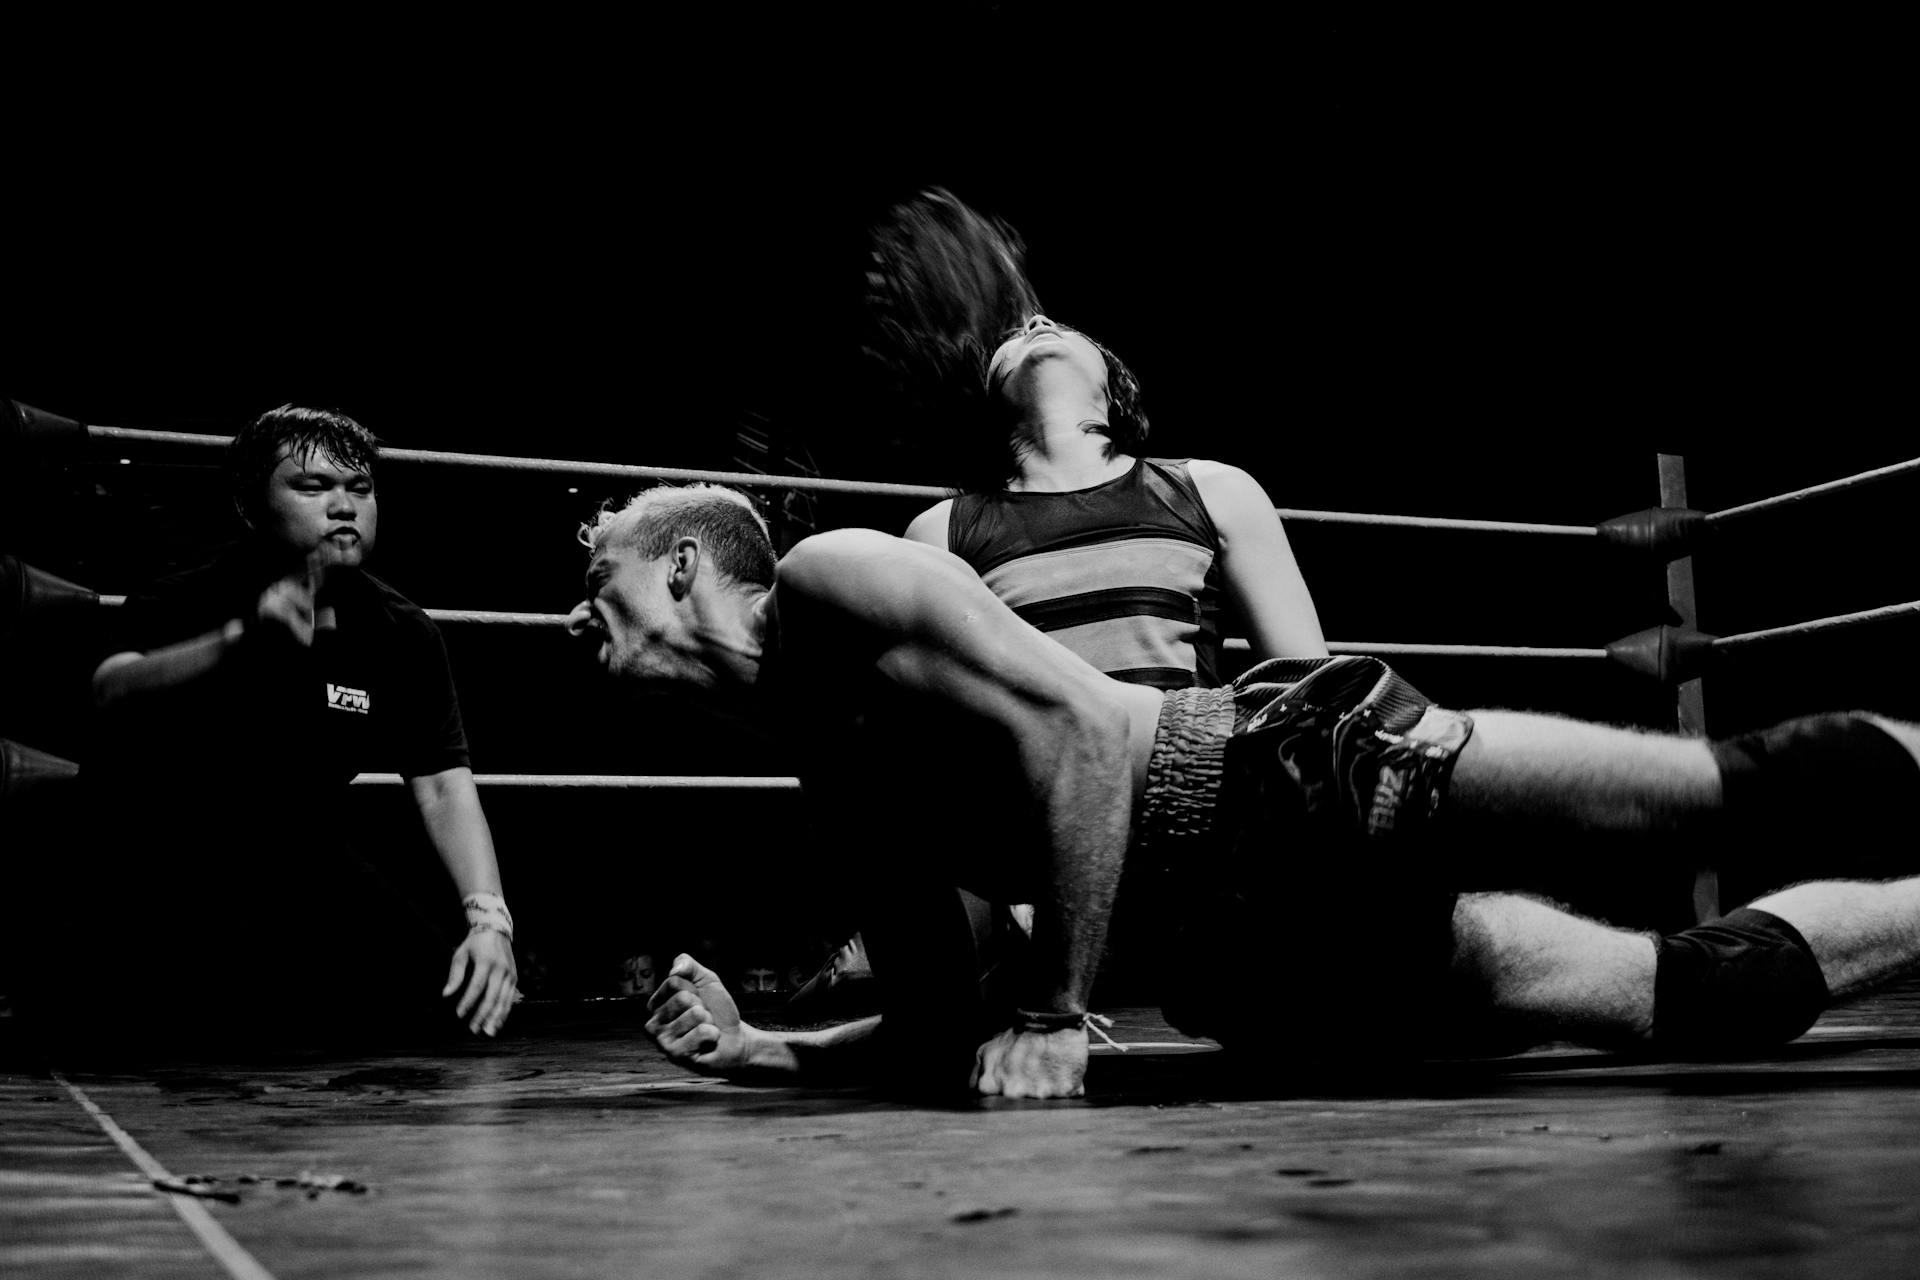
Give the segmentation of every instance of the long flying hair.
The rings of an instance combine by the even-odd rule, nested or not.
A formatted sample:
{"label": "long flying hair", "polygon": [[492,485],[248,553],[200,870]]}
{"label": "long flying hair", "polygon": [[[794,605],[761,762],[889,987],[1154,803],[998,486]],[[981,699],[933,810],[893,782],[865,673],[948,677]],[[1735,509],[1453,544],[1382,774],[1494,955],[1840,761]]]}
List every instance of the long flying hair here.
{"label": "long flying hair", "polygon": [[[954,461],[953,482],[965,489],[998,489],[1018,472],[1011,406],[988,385],[987,367],[994,350],[1043,307],[1026,271],[1024,242],[1010,224],[974,210],[945,189],[935,187],[892,209],[872,230],[866,296],[869,331],[866,353],[878,364],[898,405]],[[1112,450],[1134,453],[1148,432],[1136,376],[1108,349],[1085,333],[1106,363],[1109,400],[1108,436]]]}

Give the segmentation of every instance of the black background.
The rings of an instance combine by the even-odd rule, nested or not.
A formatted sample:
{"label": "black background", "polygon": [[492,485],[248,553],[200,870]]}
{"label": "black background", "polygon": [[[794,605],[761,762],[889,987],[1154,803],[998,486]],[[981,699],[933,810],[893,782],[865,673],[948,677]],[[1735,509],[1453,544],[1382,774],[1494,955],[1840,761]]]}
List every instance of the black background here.
{"label": "black background", "polygon": [[[939,482],[941,448],[869,389],[855,341],[864,227],[892,202],[936,182],[1018,227],[1048,310],[1115,347],[1142,377],[1158,454],[1214,456],[1252,469],[1281,506],[1584,524],[1656,504],[1655,453],[1685,454],[1692,505],[1710,511],[1915,456],[1910,385],[1912,95],[1895,26],[1851,18],[1392,20],[1009,5],[676,19],[358,27],[308,14],[259,29],[62,32],[35,47],[11,100],[3,395],[96,424],[225,432],[289,399],[344,408],[396,446],[735,470],[741,425],[771,430],[790,457],[836,477]],[[1568,543],[1298,526],[1290,530],[1330,638],[1593,647],[1666,618],[1660,572]],[[572,527],[612,490],[564,479],[394,468],[383,476],[383,573],[426,606],[564,611],[583,568]],[[553,640],[449,631],[479,770],[754,772],[778,763],[691,712],[614,703]],[[196,557],[226,532],[218,490],[200,455],[96,448],[86,467],[11,480],[15,552],[110,593]],[[1698,557],[1701,625],[1722,635],[1920,597],[1908,519],[1916,486],[1903,479],[1747,532]],[[1706,687],[1716,731],[1841,702],[1920,715],[1904,626],[1729,662]],[[1531,706],[1657,726],[1671,719],[1668,695],[1608,667],[1439,660],[1409,664],[1416,681],[1447,702]],[[821,499],[814,522],[900,528],[920,504]],[[34,729],[50,747],[85,750],[57,715]]]}

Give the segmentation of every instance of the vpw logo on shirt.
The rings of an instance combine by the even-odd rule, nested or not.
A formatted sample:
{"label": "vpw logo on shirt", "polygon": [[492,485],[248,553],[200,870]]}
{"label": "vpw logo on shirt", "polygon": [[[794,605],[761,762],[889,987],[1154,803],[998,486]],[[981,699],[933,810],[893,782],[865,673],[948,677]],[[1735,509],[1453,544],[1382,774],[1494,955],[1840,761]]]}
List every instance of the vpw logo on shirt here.
{"label": "vpw logo on shirt", "polygon": [[366,691],[330,683],[326,684],[328,707],[366,714],[370,714],[370,697]]}

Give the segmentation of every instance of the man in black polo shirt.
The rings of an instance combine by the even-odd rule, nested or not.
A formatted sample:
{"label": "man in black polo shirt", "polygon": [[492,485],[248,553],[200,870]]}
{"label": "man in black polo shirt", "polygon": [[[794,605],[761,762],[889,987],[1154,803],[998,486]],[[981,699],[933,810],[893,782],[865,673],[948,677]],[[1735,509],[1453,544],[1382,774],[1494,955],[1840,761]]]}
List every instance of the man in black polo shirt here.
{"label": "man in black polo shirt", "polygon": [[[100,748],[90,770],[108,807],[99,816],[113,843],[115,933],[155,933],[192,958],[136,982],[165,1018],[176,988],[183,1006],[237,996],[246,1008],[322,1022],[422,1008],[438,984],[474,1033],[497,1033],[517,995],[512,933],[489,829],[478,799],[456,696],[438,629],[423,611],[362,567],[376,540],[375,440],[343,414],[287,405],[262,416],[237,434],[226,455],[232,493],[250,535],[211,562],[131,596],[121,614],[120,649],[96,669],[93,693],[101,714]],[[346,783],[362,771],[399,772],[463,903],[469,929],[447,962],[431,924],[386,887],[365,856],[376,845],[364,806],[343,806]]]}

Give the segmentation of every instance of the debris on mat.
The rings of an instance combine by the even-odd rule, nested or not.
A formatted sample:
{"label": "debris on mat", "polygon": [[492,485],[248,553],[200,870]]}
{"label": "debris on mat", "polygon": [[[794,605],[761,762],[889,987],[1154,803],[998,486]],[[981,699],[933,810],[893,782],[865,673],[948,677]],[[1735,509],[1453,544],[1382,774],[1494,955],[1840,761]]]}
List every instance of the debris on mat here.
{"label": "debris on mat", "polygon": [[[239,1186],[268,1186],[303,1190],[309,1199],[316,1199],[324,1190],[353,1194],[367,1194],[371,1189],[368,1184],[340,1175],[304,1171],[295,1177],[270,1177],[250,1173],[237,1175],[230,1181]],[[179,1177],[152,1178],[152,1185],[159,1190],[236,1204],[241,1201],[240,1192],[223,1188],[224,1179],[216,1176],[186,1175]]]}
{"label": "debris on mat", "polygon": [[161,1177],[150,1179],[156,1189],[173,1193],[237,1204],[241,1198],[237,1192],[219,1189],[215,1184],[219,1179],[205,1178],[195,1175],[181,1178]]}
{"label": "debris on mat", "polygon": [[992,1220],[1015,1215],[1019,1212],[1017,1208],[1011,1207],[985,1208],[971,1210],[953,1214],[951,1220],[957,1223],[972,1223]]}

